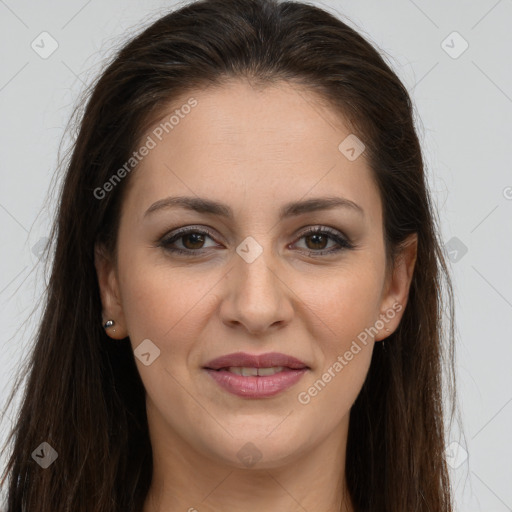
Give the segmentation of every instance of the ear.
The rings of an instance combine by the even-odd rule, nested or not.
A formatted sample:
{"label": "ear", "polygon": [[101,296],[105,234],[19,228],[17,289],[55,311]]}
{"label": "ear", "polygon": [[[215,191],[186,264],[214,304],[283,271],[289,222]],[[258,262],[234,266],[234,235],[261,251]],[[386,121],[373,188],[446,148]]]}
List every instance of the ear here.
{"label": "ear", "polygon": [[376,327],[383,324],[382,328],[378,332],[375,337],[375,341],[379,341],[384,339],[390,335],[398,326],[405,310],[409,295],[409,291],[417,256],[417,234],[413,233],[407,237],[401,246],[399,252],[396,257],[392,271],[387,276],[382,296],[380,314],[380,322],[376,321]]}
{"label": "ear", "polygon": [[118,279],[115,265],[111,258],[107,253],[103,246],[97,244],[94,249],[95,265],[103,310],[103,324],[108,320],[113,320],[115,324],[111,327],[106,329],[106,334],[113,339],[123,339],[128,336],[125,319],[119,293]]}

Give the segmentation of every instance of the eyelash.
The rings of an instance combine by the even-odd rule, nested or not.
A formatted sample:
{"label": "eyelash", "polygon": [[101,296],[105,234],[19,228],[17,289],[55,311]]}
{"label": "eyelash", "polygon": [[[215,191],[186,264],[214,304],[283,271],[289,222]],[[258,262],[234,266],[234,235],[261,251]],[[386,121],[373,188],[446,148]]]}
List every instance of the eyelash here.
{"label": "eyelash", "polygon": [[[167,251],[173,253],[192,257],[201,254],[202,249],[194,250],[190,249],[186,250],[173,247],[170,247],[171,244],[189,234],[197,234],[206,235],[214,239],[213,233],[206,229],[188,228],[182,228],[170,236],[166,235],[159,240],[157,246],[163,248]],[[335,231],[329,228],[311,228],[301,234],[298,240],[315,234],[326,235],[332,240],[338,243],[340,247],[336,249],[313,251],[308,251],[308,256],[318,257],[327,254],[333,254],[341,251],[354,249],[355,246]]]}

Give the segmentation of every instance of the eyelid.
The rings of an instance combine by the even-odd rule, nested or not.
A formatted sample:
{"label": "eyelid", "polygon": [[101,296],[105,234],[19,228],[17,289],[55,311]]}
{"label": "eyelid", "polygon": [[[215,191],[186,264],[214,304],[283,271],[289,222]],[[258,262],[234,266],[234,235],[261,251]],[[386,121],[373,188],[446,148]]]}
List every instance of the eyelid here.
{"label": "eyelid", "polygon": [[[302,251],[306,251],[310,257],[319,257],[325,255],[337,254],[345,250],[355,249],[355,246],[350,239],[341,231],[328,225],[320,224],[311,225],[299,232],[294,241],[288,245],[293,245],[306,236],[311,235],[318,234],[326,236],[337,244],[337,248],[333,249],[314,250],[302,249]],[[190,225],[177,228],[172,230],[158,239],[157,245],[170,253],[194,256],[198,256],[202,255],[213,247],[199,249],[195,250],[189,249],[171,248],[170,244],[191,233],[197,233],[206,235],[215,241],[217,237],[209,227],[202,225]]]}
{"label": "eyelid", "polygon": [[197,232],[208,235],[211,238],[215,240],[217,236],[210,228],[202,225],[190,225],[182,227],[169,230],[171,231],[166,231],[166,233],[158,238],[158,244],[161,245],[177,240],[186,235],[192,233]]}
{"label": "eyelid", "polygon": [[[188,225],[186,226],[168,229],[163,234],[158,237],[159,240],[164,239],[169,239],[181,234],[187,234],[194,231],[203,231],[211,237],[214,238],[218,236],[210,227],[203,225]],[[344,238],[348,242],[350,242],[350,238],[342,231],[327,224],[314,224],[306,227],[296,235],[299,238],[311,232],[322,231],[328,232],[330,234],[337,235]]]}
{"label": "eyelid", "polygon": [[[335,241],[340,246],[340,250],[345,249],[354,249],[355,246],[349,237],[343,232],[339,230],[328,225],[320,224],[316,224],[318,225],[313,225],[300,232],[295,241],[297,241],[304,237],[308,235],[320,234],[329,236],[330,239]],[[312,251],[313,253],[322,254],[322,250],[317,251]],[[331,250],[323,250],[327,253],[331,252]],[[339,252],[337,251],[332,251],[332,253]]]}
{"label": "eyelid", "polygon": [[299,238],[303,236],[312,232],[317,232],[319,231],[345,238],[344,239],[348,242],[350,241],[349,237],[342,231],[327,224],[314,224],[307,227],[300,231],[298,236]]}

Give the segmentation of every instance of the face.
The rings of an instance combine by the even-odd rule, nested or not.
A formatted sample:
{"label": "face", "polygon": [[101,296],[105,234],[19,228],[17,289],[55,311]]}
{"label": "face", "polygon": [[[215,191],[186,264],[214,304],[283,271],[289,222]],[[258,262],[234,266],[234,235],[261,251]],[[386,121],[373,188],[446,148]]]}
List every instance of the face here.
{"label": "face", "polygon": [[[246,465],[241,453],[260,458],[259,467],[272,467],[296,458],[347,433],[350,410],[366,378],[375,342],[384,338],[397,327],[406,303],[414,255],[387,275],[382,220],[382,202],[364,153],[354,159],[349,138],[340,151],[339,146],[352,133],[342,119],[305,89],[283,83],[259,91],[242,81],[191,93],[174,103],[140,140],[155,142],[133,172],[122,209],[118,238],[118,257],[115,263],[97,253],[96,261],[105,317],[116,320],[115,338],[129,337],[146,393],[149,431],[213,460],[239,467]],[[298,359],[305,370],[283,368],[273,376],[241,376],[227,370],[208,370],[209,363],[218,357],[241,352],[255,356],[275,352]],[[160,125],[192,97],[195,107],[182,109],[177,123],[163,131]],[[257,363],[224,361],[224,365],[255,367]],[[285,366],[282,360],[263,361],[261,366]],[[190,197],[186,205],[169,198]]]}

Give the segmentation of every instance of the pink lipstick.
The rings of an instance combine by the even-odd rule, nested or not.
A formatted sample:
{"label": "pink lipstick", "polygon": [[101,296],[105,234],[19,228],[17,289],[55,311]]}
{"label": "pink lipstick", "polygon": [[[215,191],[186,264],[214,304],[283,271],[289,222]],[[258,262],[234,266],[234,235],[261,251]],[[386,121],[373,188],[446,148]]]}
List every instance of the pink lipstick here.
{"label": "pink lipstick", "polygon": [[304,374],[310,369],[306,364],[294,357],[279,353],[269,353],[258,355],[253,355],[241,352],[237,352],[216,358],[205,365],[204,368],[215,381],[224,389],[238,396],[249,398],[264,398],[273,396],[289,388],[299,381]]}

